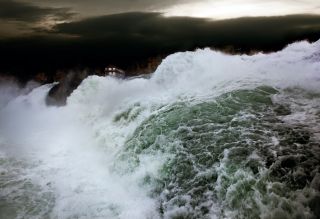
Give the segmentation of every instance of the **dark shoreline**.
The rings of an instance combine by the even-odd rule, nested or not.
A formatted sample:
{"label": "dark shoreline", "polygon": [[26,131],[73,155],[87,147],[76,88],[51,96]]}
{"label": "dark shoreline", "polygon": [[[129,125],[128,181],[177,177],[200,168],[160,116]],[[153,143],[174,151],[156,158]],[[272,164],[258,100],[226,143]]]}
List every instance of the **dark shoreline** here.
{"label": "dark shoreline", "polygon": [[[113,62],[101,64],[94,66],[90,66],[90,64],[80,64],[73,66],[56,68],[53,65],[52,69],[46,71],[45,68],[37,71],[27,67],[24,69],[22,63],[12,67],[12,70],[2,70],[0,64],[0,80],[4,81],[7,80],[15,81],[23,87],[28,81],[33,80],[41,84],[44,84],[63,81],[69,74],[79,74],[80,77],[92,75],[97,75],[101,76],[105,75],[104,68],[110,64],[114,65],[123,69],[129,77],[142,75],[143,74],[149,74],[155,71],[157,67],[161,64],[162,60],[169,55],[177,52],[194,51],[197,49],[209,48],[229,55],[253,55],[261,52],[266,54],[280,51],[290,44],[301,41],[307,41],[310,43],[317,41],[320,37],[320,32],[319,34],[319,38],[314,36],[286,42],[269,48],[243,47],[239,48],[235,46],[229,45],[218,47],[197,47],[191,50],[182,50],[172,51],[171,53],[157,54],[156,56],[150,57],[140,60],[133,59],[128,62],[129,64]],[[22,74],[23,70],[27,74]]]}
{"label": "dark shoreline", "polygon": [[[0,74],[0,82],[10,81],[15,83],[23,89],[29,81],[34,81],[41,85],[55,82],[59,82],[51,88],[48,94],[46,101],[47,105],[60,106],[65,106],[67,98],[81,83],[85,78],[91,75],[106,76],[104,69],[108,63],[106,65],[93,68],[87,67],[79,67],[61,70],[57,69],[54,71],[43,72],[24,75],[22,78],[20,74]],[[273,46],[277,49],[263,48],[264,49],[255,48],[238,48],[230,45],[219,48],[210,48],[213,50],[221,52],[228,55],[253,55],[260,52],[265,53],[270,53],[279,51],[283,49],[289,44],[300,41],[307,41],[311,43],[317,41],[319,38],[310,37],[304,39],[291,41],[284,44]],[[155,71],[165,57],[170,54],[162,54],[155,57],[148,58],[142,61],[136,62],[131,61],[132,65],[127,65],[124,69],[127,77],[131,77],[149,74]],[[180,50],[175,52],[181,52]]]}
{"label": "dark shoreline", "polygon": [[127,75],[131,76],[149,73],[155,69],[162,59],[169,55],[177,52],[192,51],[198,48],[210,48],[232,54],[251,54],[261,51],[266,53],[281,50],[287,45],[297,41],[307,40],[311,42],[320,39],[320,15],[305,14],[268,17],[246,17],[223,20],[213,20],[185,17],[164,18],[160,13],[141,13],[135,12],[103,16],[66,23],[56,25],[51,31],[47,32],[37,30],[30,35],[8,38],[0,38],[0,73],[15,76],[21,83],[33,79],[45,83],[57,81],[69,72],[81,72],[85,71],[99,75],[103,74],[103,69],[109,64],[114,65],[126,71]]}

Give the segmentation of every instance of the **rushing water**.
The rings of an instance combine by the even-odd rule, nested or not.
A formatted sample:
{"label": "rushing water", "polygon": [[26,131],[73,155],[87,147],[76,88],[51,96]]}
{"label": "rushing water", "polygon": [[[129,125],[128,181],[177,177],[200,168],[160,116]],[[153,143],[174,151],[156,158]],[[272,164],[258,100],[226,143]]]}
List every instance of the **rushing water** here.
{"label": "rushing water", "polygon": [[21,91],[12,84],[0,85],[0,218],[6,219],[17,218],[191,218],[320,218],[320,41],[312,44],[306,42],[296,43],[277,53],[248,56],[230,56],[208,50],[173,54],[165,59],[150,79],[142,78],[119,80],[113,78],[92,76],[86,79],[70,96],[65,107],[49,107],[45,105],[45,97],[52,85],[45,85],[34,89],[30,92]]}

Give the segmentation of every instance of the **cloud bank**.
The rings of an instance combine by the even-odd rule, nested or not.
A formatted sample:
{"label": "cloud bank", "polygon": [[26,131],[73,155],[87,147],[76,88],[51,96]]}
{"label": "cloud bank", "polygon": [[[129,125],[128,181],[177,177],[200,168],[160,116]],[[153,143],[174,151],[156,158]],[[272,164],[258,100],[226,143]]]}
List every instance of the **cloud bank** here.
{"label": "cloud bank", "polygon": [[0,19],[5,20],[10,20],[28,22],[32,22],[39,21],[45,18],[46,17],[55,17],[61,19],[68,19],[74,14],[70,12],[68,8],[58,8],[40,7],[32,4],[20,2],[9,0],[1,0],[0,3]]}
{"label": "cloud bank", "polygon": [[281,49],[289,43],[295,41],[307,39],[312,41],[320,38],[320,15],[295,15],[275,17],[261,17],[232,19],[215,21],[201,18],[179,17],[165,17],[158,13],[141,13],[136,12],[94,17],[55,25],[53,29],[44,33],[43,30],[38,30],[40,35],[0,40],[0,49],[4,55],[1,58],[0,71],[9,72],[21,75],[28,75],[43,71],[55,71],[62,68],[69,68],[80,66],[99,68],[111,63],[126,68],[153,56],[165,55],[179,51],[193,50],[197,48],[209,47],[216,48],[224,48],[231,47],[240,52],[247,52],[253,50],[271,51]]}

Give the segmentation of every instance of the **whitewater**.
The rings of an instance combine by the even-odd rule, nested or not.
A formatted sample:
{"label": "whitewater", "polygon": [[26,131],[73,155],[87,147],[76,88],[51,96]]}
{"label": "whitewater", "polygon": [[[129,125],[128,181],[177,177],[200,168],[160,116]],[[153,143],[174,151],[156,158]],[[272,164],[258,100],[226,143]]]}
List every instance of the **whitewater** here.
{"label": "whitewater", "polygon": [[290,45],[281,51],[268,54],[244,55],[228,55],[208,49],[173,54],[167,57],[149,78],[139,77],[123,79],[108,77],[90,76],[68,97],[66,107],[47,106],[45,102],[46,96],[54,84],[39,86],[31,85],[21,89],[14,82],[0,83],[0,219],[23,218],[117,218],[121,219],[186,218],[320,218],[320,40],[314,43],[298,42]]}

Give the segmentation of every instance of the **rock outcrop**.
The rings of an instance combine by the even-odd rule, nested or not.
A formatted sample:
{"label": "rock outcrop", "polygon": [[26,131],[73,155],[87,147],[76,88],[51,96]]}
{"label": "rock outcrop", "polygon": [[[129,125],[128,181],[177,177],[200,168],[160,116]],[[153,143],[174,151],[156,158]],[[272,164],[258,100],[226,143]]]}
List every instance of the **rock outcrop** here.
{"label": "rock outcrop", "polygon": [[85,71],[81,72],[70,72],[60,79],[59,83],[52,87],[47,96],[46,100],[46,104],[50,106],[64,106],[66,103],[67,98],[81,83],[88,75],[89,74]]}

